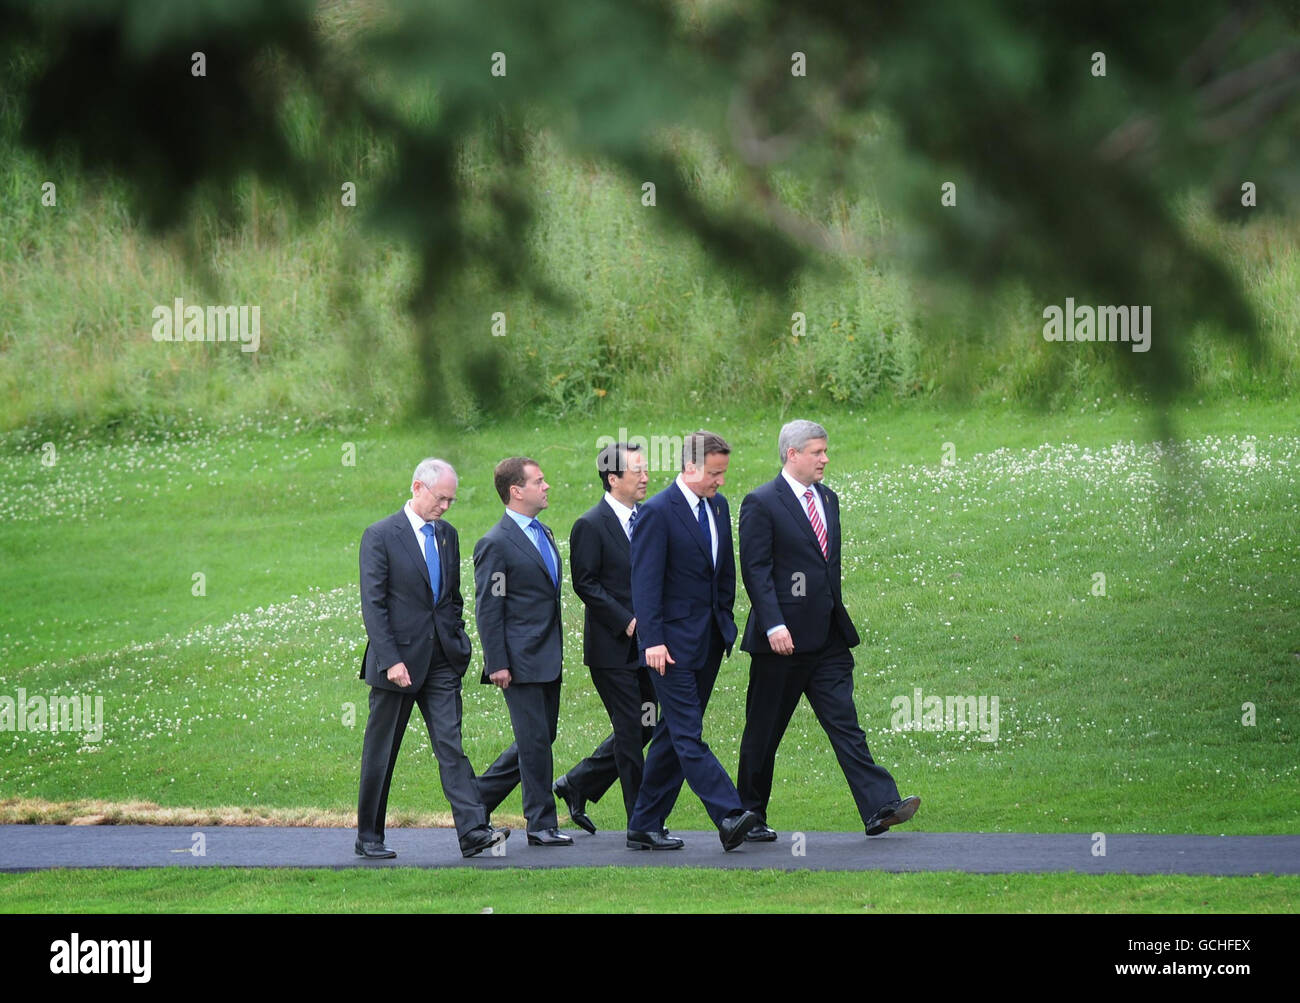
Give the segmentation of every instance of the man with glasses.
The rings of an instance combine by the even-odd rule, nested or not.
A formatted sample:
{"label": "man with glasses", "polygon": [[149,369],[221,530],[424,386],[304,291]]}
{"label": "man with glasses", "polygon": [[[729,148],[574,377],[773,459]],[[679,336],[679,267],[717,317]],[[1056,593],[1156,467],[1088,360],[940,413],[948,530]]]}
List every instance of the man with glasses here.
{"label": "man with glasses", "polygon": [[630,543],[648,487],[648,463],[637,444],[616,442],[605,446],[597,456],[597,470],[604,492],[602,499],[575,521],[570,534],[571,585],[584,604],[584,659],[598,693],[610,717],[613,732],[594,752],[554,783],[555,794],[563,800],[574,823],[593,835],[597,828],[584,809],[587,800],[597,801],[616,779],[620,782],[626,816],[630,818],[640,789],[644,763],[642,750],[650,739],[656,715],[656,695],[647,670],[640,662],[632,606]]}
{"label": "man with glasses", "polygon": [[442,517],[456,497],[457,475],[450,465],[433,457],[419,463],[411,480],[412,497],[401,510],[365,529],[359,555],[362,614],[368,637],[360,675],[370,687],[369,714],[364,735],[358,808],[357,856],[389,859],[397,854],[383,842],[386,807],[394,766],[413,704],[419,704],[439,767],[442,788],[451,807],[463,856],[470,857],[505,840],[510,830],[491,828],[470,764],[461,747],[462,678],[470,663],[471,645],[464,624],[457,531]]}

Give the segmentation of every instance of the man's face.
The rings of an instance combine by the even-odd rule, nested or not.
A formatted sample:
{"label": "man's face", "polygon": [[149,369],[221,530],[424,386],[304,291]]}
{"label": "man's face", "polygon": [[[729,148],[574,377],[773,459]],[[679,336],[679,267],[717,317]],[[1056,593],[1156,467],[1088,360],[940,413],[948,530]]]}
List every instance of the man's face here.
{"label": "man's face", "polygon": [[411,506],[416,515],[427,521],[440,519],[455,500],[458,480],[451,473],[446,473],[431,486],[418,481],[413,482]]}
{"label": "man's face", "polygon": [[615,473],[609,478],[610,492],[616,500],[630,508],[645,499],[648,486],[648,464],[641,452],[625,452],[625,471],[621,474]]}
{"label": "man's face", "polygon": [[524,466],[525,484],[521,487],[512,485],[511,492],[524,514],[533,516],[548,507],[548,497],[549,487],[540,468],[532,463]]}
{"label": "man's face", "polygon": [[808,441],[801,451],[787,450],[786,469],[794,479],[806,485],[823,480],[825,467],[828,461],[827,450],[827,439],[815,438]]}
{"label": "man's face", "polygon": [[687,486],[700,498],[713,498],[718,490],[725,482],[725,474],[729,461],[729,454],[721,453],[710,453],[705,456],[703,465],[697,467],[693,464],[688,463],[683,474],[683,479]]}

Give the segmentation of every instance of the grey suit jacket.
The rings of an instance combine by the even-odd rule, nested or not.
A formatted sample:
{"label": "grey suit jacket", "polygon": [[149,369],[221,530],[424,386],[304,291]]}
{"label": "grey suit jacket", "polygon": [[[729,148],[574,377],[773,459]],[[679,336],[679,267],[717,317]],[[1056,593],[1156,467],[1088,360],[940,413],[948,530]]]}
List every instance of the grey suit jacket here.
{"label": "grey suit jacket", "polygon": [[[546,683],[560,678],[562,669],[562,628],[560,587],[552,581],[540,554],[527,534],[505,513],[500,520],[477,543],[473,553],[476,604],[475,616],[484,656],[483,683],[490,683],[490,673],[509,668],[513,683]],[[543,524],[544,533],[553,553],[560,584],[563,578],[563,565],[551,530]]]}
{"label": "grey suit jacket", "polygon": [[[469,666],[472,650],[463,618],[458,537],[455,528],[441,518],[434,523],[439,546],[441,581],[438,600],[435,607],[427,566],[406,514],[401,510],[369,526],[363,534],[359,554],[361,607],[368,638],[359,676],[372,686],[404,692],[417,691],[423,684],[433,656],[435,633],[449,662],[463,674]],[[385,671],[400,661],[406,664],[411,680],[410,689],[389,682]]]}

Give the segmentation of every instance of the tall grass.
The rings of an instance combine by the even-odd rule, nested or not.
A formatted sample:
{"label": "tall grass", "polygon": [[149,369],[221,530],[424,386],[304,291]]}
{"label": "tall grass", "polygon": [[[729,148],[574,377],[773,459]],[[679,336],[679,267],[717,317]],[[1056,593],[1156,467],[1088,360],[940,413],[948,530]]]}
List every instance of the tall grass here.
{"label": "tall grass", "polygon": [[[820,258],[787,290],[756,290],[708,258],[694,241],[661,225],[663,210],[641,204],[640,180],[567,154],[546,132],[535,132],[528,156],[537,181],[532,248],[568,305],[545,304],[524,291],[503,291],[487,276],[471,270],[447,292],[438,316],[449,393],[439,416],[462,425],[527,408],[555,418],[613,408],[634,412],[682,399],[695,403],[722,397],[782,411],[809,397],[847,405],[915,395],[1056,405],[1114,392],[1121,384],[1112,346],[1046,344],[1041,336],[1043,304],[1014,283],[980,296],[951,289],[927,289],[891,259]],[[119,184],[81,174],[71,163],[41,163],[14,144],[0,145],[0,385],[3,429],[165,424],[193,409],[217,418],[270,410],[330,424],[349,414],[402,415],[415,409],[423,374],[414,351],[415,325],[406,305],[415,273],[412,255],[364,226],[367,197],[381,181],[392,157],[361,135],[336,139],[340,179],[357,183],[358,206],[343,207],[337,190],[319,193],[310,212],[249,178],[232,194],[236,215],[203,202],[186,231],[161,240],[143,232]],[[1294,320],[1300,285],[1296,222],[1271,216],[1245,227],[1219,224],[1191,201],[1179,210],[1200,241],[1219,248],[1237,271],[1262,322],[1268,353],[1261,363],[1204,330],[1159,333],[1188,341],[1198,395],[1285,397],[1294,392],[1300,348]],[[152,310],[178,297],[190,305],[253,304],[261,306],[261,347],[252,354],[230,344],[158,343],[151,338]],[[843,193],[833,208],[817,201],[793,175],[778,186],[785,203],[835,232],[893,231],[895,225],[875,194]],[[726,202],[741,184],[704,142],[686,137],[690,182],[708,201]],[[469,143],[463,158],[464,187],[471,200],[491,197],[478,179],[492,172],[491,155]],[[314,102],[303,99],[285,125],[296,143],[324,143]],[[18,109],[0,101],[0,135],[16,133]],[[57,184],[57,206],[40,205],[45,180]],[[506,336],[493,337],[492,315],[505,314]]]}

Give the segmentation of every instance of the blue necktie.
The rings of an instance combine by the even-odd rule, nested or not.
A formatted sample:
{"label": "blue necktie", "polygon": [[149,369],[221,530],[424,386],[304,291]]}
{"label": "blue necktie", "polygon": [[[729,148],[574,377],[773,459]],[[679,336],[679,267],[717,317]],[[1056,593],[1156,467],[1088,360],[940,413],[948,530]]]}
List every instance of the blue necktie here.
{"label": "blue necktie", "polygon": [[627,527],[627,534],[630,541],[639,513],[639,506],[634,506],[629,516]]}
{"label": "blue necktie", "polygon": [[706,552],[710,557],[711,564],[713,563],[712,548],[712,538],[708,518],[705,507],[706,503],[702,497],[697,504],[697,512],[699,524],[703,535]]}
{"label": "blue necktie", "polygon": [[554,585],[558,588],[558,575],[554,557],[550,545],[540,523],[534,518],[528,527],[534,532],[534,539]]}
{"label": "blue necktie", "polygon": [[438,599],[440,580],[440,560],[437,548],[435,535],[435,526],[431,523],[426,523],[420,528],[426,537],[425,557],[435,605]]}

